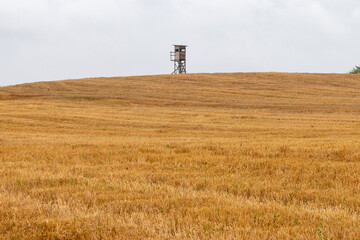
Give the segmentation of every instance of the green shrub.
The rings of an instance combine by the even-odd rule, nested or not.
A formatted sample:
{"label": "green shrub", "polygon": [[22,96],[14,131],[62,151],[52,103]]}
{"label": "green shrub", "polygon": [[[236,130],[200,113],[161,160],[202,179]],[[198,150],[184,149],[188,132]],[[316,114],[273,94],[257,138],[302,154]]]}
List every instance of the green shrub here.
{"label": "green shrub", "polygon": [[349,72],[352,74],[359,74],[360,72],[360,66],[356,66]]}

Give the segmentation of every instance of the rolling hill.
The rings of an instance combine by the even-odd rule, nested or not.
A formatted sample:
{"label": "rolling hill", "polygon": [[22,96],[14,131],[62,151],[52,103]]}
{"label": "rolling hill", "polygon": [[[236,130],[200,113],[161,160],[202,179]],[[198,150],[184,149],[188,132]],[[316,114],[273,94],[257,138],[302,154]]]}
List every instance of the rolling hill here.
{"label": "rolling hill", "polygon": [[0,88],[0,239],[208,239],[360,239],[360,76],[347,74],[253,73],[226,73],[220,74],[198,74],[97,78],[31,83]]}

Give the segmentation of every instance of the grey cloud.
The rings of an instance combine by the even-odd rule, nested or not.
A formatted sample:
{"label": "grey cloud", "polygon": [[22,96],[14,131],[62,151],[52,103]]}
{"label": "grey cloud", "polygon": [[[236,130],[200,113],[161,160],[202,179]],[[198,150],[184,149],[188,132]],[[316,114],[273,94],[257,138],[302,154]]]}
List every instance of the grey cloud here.
{"label": "grey cloud", "polygon": [[281,71],[312,72],[345,72],[355,65],[360,63],[359,55],[360,51],[356,46],[360,36],[357,29],[360,22],[360,9],[356,0],[192,0],[11,0],[1,0],[0,5],[0,42],[1,46],[0,63],[2,75],[0,85],[6,85],[25,82],[86,77],[155,74],[170,73],[172,65],[169,59],[169,52],[173,43],[189,44],[188,71],[193,72]]}

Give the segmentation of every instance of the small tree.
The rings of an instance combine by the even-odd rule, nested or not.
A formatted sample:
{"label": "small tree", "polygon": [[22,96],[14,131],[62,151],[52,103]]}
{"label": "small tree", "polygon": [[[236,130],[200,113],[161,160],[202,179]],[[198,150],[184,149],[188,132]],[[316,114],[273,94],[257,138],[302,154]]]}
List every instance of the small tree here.
{"label": "small tree", "polygon": [[349,72],[352,74],[359,74],[360,72],[360,66],[356,66]]}

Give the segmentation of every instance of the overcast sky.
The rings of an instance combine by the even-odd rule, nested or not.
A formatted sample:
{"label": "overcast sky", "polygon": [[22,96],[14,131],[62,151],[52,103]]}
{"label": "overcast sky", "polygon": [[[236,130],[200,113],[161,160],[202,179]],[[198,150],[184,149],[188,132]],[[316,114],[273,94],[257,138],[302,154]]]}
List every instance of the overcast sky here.
{"label": "overcast sky", "polygon": [[172,49],[172,44],[188,44],[188,72],[252,72],[269,71],[292,72],[347,72],[355,65],[360,64],[360,0],[30,0],[0,0],[0,86],[27,82],[107,76],[121,76],[171,73],[173,65],[169,58],[169,53]]}

